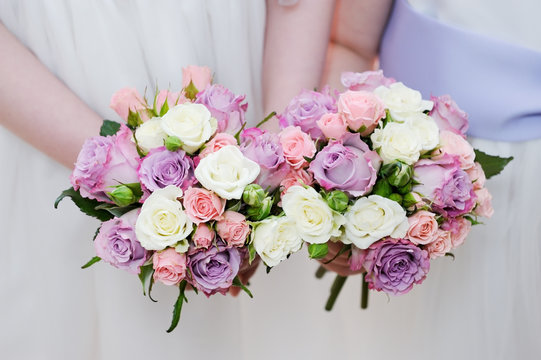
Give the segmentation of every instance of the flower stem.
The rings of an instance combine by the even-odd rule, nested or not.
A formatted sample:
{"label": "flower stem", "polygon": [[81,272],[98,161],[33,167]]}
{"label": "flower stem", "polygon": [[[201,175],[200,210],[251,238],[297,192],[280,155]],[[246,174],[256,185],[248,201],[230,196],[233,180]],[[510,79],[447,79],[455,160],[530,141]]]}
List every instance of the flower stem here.
{"label": "flower stem", "polygon": [[333,283],[330,291],[331,291],[330,295],[325,306],[325,310],[330,311],[331,311],[338,296],[344,284],[347,279],[347,276],[336,275],[336,277]]}
{"label": "flower stem", "polygon": [[273,112],[272,112],[260,122],[254,127],[260,128],[259,127],[268,121],[277,114],[276,113],[274,110]]}
{"label": "flower stem", "polygon": [[367,309],[368,305],[369,290],[368,285],[368,284],[365,279],[366,273],[363,273],[362,276],[362,284],[361,289],[362,287],[361,296],[361,309]]}
{"label": "flower stem", "polygon": [[324,276],[327,271],[324,267],[320,265],[315,274],[315,277],[319,279],[320,279]]}

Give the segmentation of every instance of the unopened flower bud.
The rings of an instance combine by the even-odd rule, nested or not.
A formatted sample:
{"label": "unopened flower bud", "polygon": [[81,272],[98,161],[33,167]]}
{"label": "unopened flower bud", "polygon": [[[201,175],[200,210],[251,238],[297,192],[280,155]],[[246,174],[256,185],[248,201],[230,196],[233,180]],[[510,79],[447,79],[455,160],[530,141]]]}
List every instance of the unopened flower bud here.
{"label": "unopened flower bud", "polygon": [[168,150],[173,152],[176,151],[181,148],[183,144],[181,140],[178,137],[174,136],[168,136],[166,140],[165,141],[165,145],[167,149]]}
{"label": "unopened flower bud", "polygon": [[127,206],[137,201],[137,198],[129,187],[125,185],[120,185],[115,187],[113,191],[108,193],[111,200],[117,205],[121,207]]}
{"label": "unopened flower bud", "polygon": [[408,165],[398,161],[391,164],[385,165],[382,169],[382,173],[387,179],[390,185],[394,186],[399,188],[404,186],[410,182],[413,172],[412,167]]}
{"label": "unopened flower bud", "polygon": [[255,206],[251,207],[248,208],[247,213],[248,217],[253,220],[255,221],[259,221],[264,219],[269,216],[272,208],[273,203],[273,199],[271,197],[268,197],[264,198],[260,206],[256,207]]}
{"label": "unopened flower bud", "polygon": [[410,192],[406,194],[403,197],[402,205],[406,208],[410,208],[411,207],[418,203],[418,199],[414,196],[414,193]]}
{"label": "unopened flower bud", "polygon": [[384,197],[388,197],[392,192],[392,188],[386,179],[379,179],[374,186],[372,190],[372,194],[380,195],[380,196]]}
{"label": "unopened flower bud", "polygon": [[246,186],[243,193],[243,201],[248,205],[255,207],[261,207],[262,203],[266,196],[265,192],[260,185],[255,184],[251,184]]}
{"label": "unopened flower bud", "polygon": [[391,200],[398,202],[400,204],[402,204],[403,196],[397,193],[394,193],[387,197]]}
{"label": "unopened flower bud", "polygon": [[326,195],[326,201],[330,208],[338,212],[344,212],[348,206],[349,202],[349,199],[347,195],[343,192],[339,190],[334,190]]}

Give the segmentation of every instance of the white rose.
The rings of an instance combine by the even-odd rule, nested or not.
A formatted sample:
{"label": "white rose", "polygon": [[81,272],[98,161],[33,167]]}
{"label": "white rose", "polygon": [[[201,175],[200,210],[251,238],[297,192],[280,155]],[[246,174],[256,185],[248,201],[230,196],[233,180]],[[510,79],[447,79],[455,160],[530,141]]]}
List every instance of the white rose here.
{"label": "white rose", "polygon": [[393,119],[403,121],[410,115],[413,113],[421,113],[424,111],[432,109],[433,105],[432,101],[423,100],[420,92],[406,87],[402,82],[392,83],[389,87],[380,86],[373,91],[383,102],[386,108],[388,108]]}
{"label": "white rose", "polygon": [[233,145],[228,145],[213,153],[211,153],[201,160],[194,173],[198,181],[207,189],[213,191],[222,198],[228,200],[241,198],[245,187],[256,179],[260,171],[259,165],[255,162],[245,157],[239,149]]}
{"label": "white rose", "polygon": [[379,154],[385,164],[391,163],[398,160],[410,165],[414,164],[419,158],[422,148],[422,144],[417,131],[408,123],[402,123],[390,122],[383,128],[377,128],[371,136],[374,149],[378,149]]}
{"label": "white rose", "polygon": [[282,197],[282,207],[287,217],[294,221],[296,225],[297,231],[302,239],[309,243],[321,244],[326,242],[332,237],[341,236],[340,226],[345,223],[344,217],[340,214],[332,210],[315,189],[301,186],[291,186]]}
{"label": "white rose", "polygon": [[166,134],[177,137],[183,142],[182,149],[191,154],[195,152],[210,139],[217,129],[217,123],[216,119],[212,118],[208,109],[202,104],[185,103],[177,105],[169,110],[162,118],[162,127]]}
{"label": "white rose", "polygon": [[167,135],[163,129],[162,130],[161,118],[155,117],[145,122],[136,129],[135,133],[135,137],[140,148],[146,153],[155,148],[159,147],[164,146],[164,142],[167,137]]}
{"label": "white rose", "polygon": [[256,251],[267,266],[272,267],[277,265],[282,261],[286,259],[288,255],[299,250],[303,242],[296,230],[295,223],[287,217],[270,217],[257,224],[251,236]]}
{"label": "white rose", "polygon": [[144,248],[148,250],[161,250],[169,246],[172,246],[188,237],[193,229],[193,224],[184,211],[181,202],[177,199],[182,197],[182,190],[174,186],[170,185],[165,188],[154,191],[146,200],[143,205],[135,226],[136,237]]}
{"label": "white rose", "polygon": [[409,116],[406,121],[417,133],[419,141],[421,145],[421,150],[424,152],[431,150],[437,147],[440,138],[439,133],[439,129],[435,121],[429,116],[423,113],[416,113],[416,114]]}
{"label": "white rose", "polygon": [[346,219],[345,232],[341,239],[343,243],[347,244],[352,243],[360,249],[366,249],[373,243],[385,237],[390,236],[394,238],[402,238],[406,235],[409,225],[406,215],[406,211],[396,202],[377,195],[371,195],[371,196],[359,198],[348,210],[344,215]]}

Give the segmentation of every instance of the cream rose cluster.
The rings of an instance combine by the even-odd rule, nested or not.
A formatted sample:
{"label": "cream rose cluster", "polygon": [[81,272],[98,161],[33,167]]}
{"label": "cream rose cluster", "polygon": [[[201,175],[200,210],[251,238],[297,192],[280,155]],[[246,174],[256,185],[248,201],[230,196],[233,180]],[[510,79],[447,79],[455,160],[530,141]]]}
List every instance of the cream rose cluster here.
{"label": "cream rose cluster", "polygon": [[281,216],[283,217],[270,217],[258,223],[252,233],[252,239],[256,252],[262,259],[267,266],[274,267],[287,258],[287,256],[299,250],[303,244],[302,239],[299,235],[294,221],[290,218]]}

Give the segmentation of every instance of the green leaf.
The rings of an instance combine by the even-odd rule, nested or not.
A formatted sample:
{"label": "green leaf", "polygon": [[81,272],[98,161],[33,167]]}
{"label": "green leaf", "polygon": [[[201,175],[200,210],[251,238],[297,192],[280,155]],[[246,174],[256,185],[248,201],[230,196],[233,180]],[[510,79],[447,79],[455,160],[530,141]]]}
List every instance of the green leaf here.
{"label": "green leaf", "polygon": [[498,175],[513,158],[512,156],[506,158],[487,154],[480,150],[474,149],[476,157],[475,156],[475,161],[479,162],[484,172],[487,179],[491,178],[493,176]]}
{"label": "green leaf", "polygon": [[253,296],[249,289],[243,284],[238,276],[236,276],[233,281],[232,285],[235,286],[240,287],[243,291],[247,293],[250,298],[253,298]]}
{"label": "green leaf", "polygon": [[253,241],[248,245],[249,255],[249,264],[252,264],[256,257],[256,250]]}
{"label": "green leaf", "polygon": [[239,212],[241,208],[242,202],[239,200],[228,200],[226,205],[226,209],[229,211],[232,211]]}
{"label": "green leaf", "polygon": [[315,259],[319,259],[325,257],[328,253],[328,247],[327,243],[322,243],[324,244],[310,244],[308,248],[310,258]]}
{"label": "green leaf", "polygon": [[151,285],[150,284],[152,277],[154,273],[153,265],[152,264],[148,264],[140,267],[139,279],[140,279],[143,289],[143,293],[146,297],[147,293],[147,287],[149,290],[149,296],[150,294],[150,289]]}
{"label": "green leaf", "polygon": [[470,216],[464,216],[464,218],[468,220],[472,225],[476,225],[483,224],[483,223],[478,221],[477,219]]}
{"label": "green leaf", "polygon": [[96,241],[95,240],[99,233],[101,229],[101,224],[96,230],[94,235],[92,241]]}
{"label": "green leaf", "polygon": [[266,269],[266,273],[269,274],[272,269],[272,267],[267,266]]}
{"label": "green leaf", "polygon": [[175,303],[173,311],[173,316],[171,324],[167,332],[168,333],[172,332],[176,327],[177,326],[180,319],[181,312],[183,303],[186,301],[187,303],[187,299],[185,295],[185,291],[187,283],[187,282],[188,281],[184,280],[180,283],[179,288],[179,295]]}
{"label": "green leaf", "polygon": [[454,262],[455,259],[455,255],[453,253],[447,252],[449,253],[445,253],[445,256],[451,257]]}
{"label": "green leaf", "polygon": [[183,145],[183,143],[178,137],[174,136],[168,136],[165,141],[165,145],[168,151],[174,152],[181,148]]}
{"label": "green leaf", "polygon": [[169,108],[167,98],[166,98],[160,110],[159,116],[161,117],[165,115],[169,110]]}
{"label": "green leaf", "polygon": [[96,200],[85,198],[82,197],[79,191],[75,191],[73,187],[66,190],[61,193],[61,194],[56,200],[54,204],[55,209],[58,208],[59,203],[66,197],[70,197],[77,207],[84,213],[88,215],[96,218],[102,221],[106,221],[112,219],[114,216],[109,212],[102,209],[97,209],[102,203]]}
{"label": "green leaf", "polygon": [[111,215],[114,215],[110,218],[115,217],[120,217],[130,211],[140,207],[141,206],[139,203],[135,203],[128,206],[122,207],[120,207],[114,204],[102,203],[95,207],[96,210],[105,211]]}
{"label": "green leaf", "polygon": [[95,256],[84,265],[80,268],[85,269],[100,261],[101,259],[100,257],[96,256]]}
{"label": "green leaf", "polygon": [[100,136],[108,136],[115,135],[119,130],[121,126],[121,124],[117,122],[109,120],[104,120],[102,125],[100,129]]}

